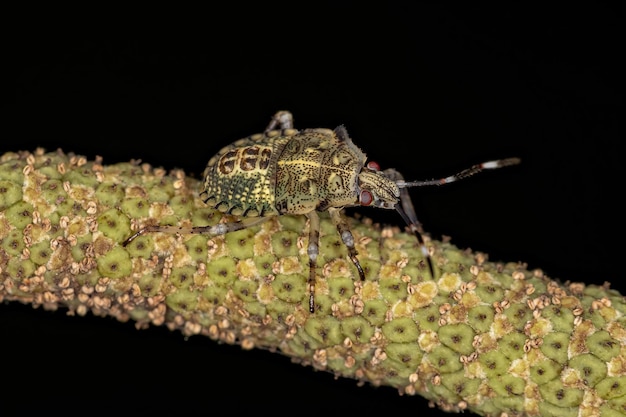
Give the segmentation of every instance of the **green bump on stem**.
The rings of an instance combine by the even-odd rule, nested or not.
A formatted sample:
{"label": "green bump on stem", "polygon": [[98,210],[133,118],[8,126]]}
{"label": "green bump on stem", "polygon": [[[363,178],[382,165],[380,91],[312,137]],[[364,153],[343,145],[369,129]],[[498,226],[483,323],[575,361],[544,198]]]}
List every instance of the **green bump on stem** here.
{"label": "green bump on stem", "polygon": [[529,320],[532,318],[532,313],[526,304],[513,304],[504,311],[504,314],[514,328],[521,331]]}
{"label": "green bump on stem", "polygon": [[39,265],[44,265],[49,261],[52,251],[50,247],[50,241],[46,239],[34,244],[29,248],[30,252],[30,259],[34,264]]}
{"label": "green bump on stem", "polygon": [[17,184],[24,184],[24,177],[23,170],[25,165],[25,161],[17,159],[10,159],[4,162],[0,162],[0,178],[6,180],[10,181]]}
{"label": "green bump on stem", "polygon": [[490,380],[490,385],[494,390],[498,394],[503,397],[507,397],[512,395],[519,396],[523,394],[525,389],[526,383],[524,379],[519,377],[508,374],[504,374],[494,378]]}
{"label": "green bump on stem", "polygon": [[463,355],[468,355],[474,351],[472,344],[475,334],[473,330],[469,325],[462,323],[455,324],[448,324],[440,327],[438,333],[439,339],[442,344]]}
{"label": "green bump on stem", "polygon": [[119,184],[111,182],[103,182],[97,186],[96,191],[96,197],[100,203],[106,206],[113,207],[117,207],[122,201],[124,197],[124,187]]}
{"label": "green bump on stem", "polygon": [[173,186],[170,182],[160,181],[151,181],[146,184],[148,192],[147,200],[157,203],[166,203],[175,195],[175,191]]}
{"label": "green bump on stem", "polygon": [[78,237],[75,245],[71,246],[70,250],[71,250],[72,257],[77,263],[83,260],[87,254],[87,252],[92,245],[93,240],[93,236],[90,232],[86,234]]}
{"label": "green bump on stem", "polygon": [[547,333],[543,338],[543,342],[540,349],[546,357],[552,359],[562,365],[566,365],[568,358],[568,350],[570,335],[571,334],[560,332]]}
{"label": "green bump on stem", "polygon": [[512,361],[516,359],[520,359],[524,354],[524,345],[526,338],[524,334],[520,332],[514,331],[507,334],[500,339],[499,345],[499,349],[508,359]]}
{"label": "green bump on stem", "polygon": [[[595,328],[603,328],[605,327],[607,322],[600,312],[596,310],[587,315],[592,322]],[[584,302],[583,305],[585,304]]]}
{"label": "green bump on stem", "polygon": [[347,249],[343,243],[339,234],[335,232],[336,233],[323,236],[320,239],[319,249],[325,260],[327,262],[333,259],[341,258],[345,258],[347,254]]}
{"label": "green bump on stem", "polygon": [[493,284],[479,284],[475,290],[476,295],[479,297],[482,302],[490,305],[496,302],[500,302],[504,297],[504,291],[499,285]]}
{"label": "green bump on stem", "polygon": [[383,300],[377,299],[372,299],[364,302],[364,310],[362,315],[370,324],[374,326],[378,326],[382,325],[385,321],[385,313],[387,310],[387,304]]}
{"label": "green bump on stem", "polygon": [[584,390],[567,386],[560,380],[555,379],[539,386],[539,390],[544,400],[549,403],[563,408],[576,407],[580,405],[583,399]]}
{"label": "green bump on stem", "polygon": [[80,285],[87,285],[91,287],[95,286],[102,277],[98,274],[98,272],[94,270],[93,270],[84,274],[80,274],[76,275],[76,282]]}
{"label": "green bump on stem", "polygon": [[279,258],[282,258],[290,256],[298,256],[298,250],[297,241],[299,234],[293,231],[284,230],[272,234],[271,239],[271,243],[274,255]]}
{"label": "green bump on stem", "polygon": [[621,345],[617,340],[613,339],[607,331],[603,330],[599,330],[586,339],[585,343],[589,351],[601,359],[607,362],[619,354]]}
{"label": "green bump on stem", "polygon": [[381,371],[384,375],[386,380],[389,380],[391,383],[399,385],[406,381],[413,372],[413,371],[409,369],[399,362],[387,359],[381,363]]}
{"label": "green bump on stem", "polygon": [[[374,334],[374,329],[367,320],[360,316],[345,317],[341,322],[341,330],[342,334],[349,338],[352,342],[361,344],[368,343],[370,339]],[[420,352],[414,348],[413,344],[411,345],[414,352]]]}
{"label": "green bump on stem", "polygon": [[[416,349],[414,344],[410,343],[389,343],[384,349],[388,359],[399,363],[413,372],[421,362],[423,354],[420,350]],[[373,335],[373,328],[372,333]]]}
{"label": "green bump on stem", "polygon": [[470,308],[468,312],[468,324],[475,330],[480,333],[484,333],[488,331],[493,323],[495,313],[493,307],[488,305],[477,305],[477,306]]}
{"label": "green bump on stem", "polygon": [[161,290],[161,286],[163,279],[162,275],[152,272],[150,272],[143,275],[139,279],[137,283],[140,289],[142,296],[147,297],[151,297],[157,295]]}
{"label": "green bump on stem", "polygon": [[222,217],[222,213],[210,207],[203,207],[199,208],[195,208],[191,215],[192,224],[195,226],[211,226],[217,224]]}
{"label": "green bump on stem", "polygon": [[298,234],[302,232],[305,228],[306,220],[305,216],[278,216],[277,218],[282,230],[285,231],[293,231],[298,233]]}
{"label": "green bump on stem", "polygon": [[497,377],[495,376],[503,375],[507,373],[510,362],[503,353],[497,350],[492,350],[487,352],[482,353],[478,356],[478,360],[484,373],[490,378]]}
{"label": "green bump on stem", "polygon": [[458,396],[458,398],[467,398],[478,393],[481,382],[481,380],[477,378],[468,378],[463,370],[457,372],[449,373],[442,376],[441,383],[444,386],[451,392]]}
{"label": "green bump on stem", "polygon": [[113,208],[104,212],[97,218],[98,226],[98,230],[102,232],[107,237],[116,242],[122,242],[131,234],[130,221],[127,216],[126,216],[117,209]]}
{"label": "green bump on stem", "polygon": [[258,301],[249,301],[244,304],[246,311],[251,315],[249,316],[259,320],[265,317],[266,313],[266,309],[265,305]]}
{"label": "green bump on stem", "polygon": [[550,305],[542,310],[542,317],[546,318],[552,323],[552,327],[554,331],[567,333],[571,334],[574,328],[574,315],[570,309],[557,305]]}
{"label": "green bump on stem", "polygon": [[110,251],[96,259],[98,271],[102,276],[114,279],[119,279],[128,276],[131,272],[132,268],[132,264],[129,253],[121,247],[117,246],[111,249]]}
{"label": "green bump on stem", "polygon": [[[608,400],[607,403],[601,406],[601,411],[606,412],[610,411],[617,413],[621,413],[620,416],[626,415],[626,395]],[[616,415],[612,413],[606,414],[611,416]],[[602,416],[606,417],[603,413]]]}
{"label": "green bump on stem", "polygon": [[232,289],[235,295],[245,302],[257,301],[257,296],[258,284],[256,281],[248,280],[236,280],[233,284]]}
{"label": "green bump on stem", "polygon": [[338,302],[349,299],[354,293],[354,280],[350,277],[330,277],[328,280],[328,289],[329,295],[333,301]]}
{"label": "green bump on stem", "polygon": [[544,384],[558,377],[562,370],[562,366],[558,363],[552,360],[548,360],[542,361],[530,367],[530,379],[538,385]]}
{"label": "green bump on stem", "polygon": [[142,167],[134,162],[121,162],[110,165],[110,167],[116,171],[118,175],[123,176],[126,180],[128,184],[134,184],[140,181],[140,177],[142,173]]}
{"label": "green bump on stem", "polygon": [[206,269],[209,279],[219,286],[228,287],[237,279],[236,268],[236,260],[230,257],[221,257],[216,259],[215,259],[207,265]]}
{"label": "green bump on stem", "polygon": [[177,225],[179,221],[178,217],[172,214],[170,215],[165,215],[160,218],[159,224],[161,225],[168,226]]}
{"label": "green bump on stem", "polygon": [[75,186],[77,185],[87,187],[93,189],[99,185],[100,185],[95,173],[92,169],[86,167],[83,169],[73,169],[66,171],[62,178],[62,181],[67,181]]}
{"label": "green bump on stem", "polygon": [[343,340],[339,320],[331,316],[319,317],[310,316],[305,322],[304,327],[305,333],[317,341],[323,346],[328,346],[340,344]]}
{"label": "green bump on stem", "polygon": [[626,413],[626,409],[623,409],[620,411],[617,410],[619,409],[611,408],[611,406],[607,404],[603,404],[599,409],[602,417],[623,417]]}
{"label": "green bump on stem", "polygon": [[[152,236],[144,235],[138,237],[129,243],[126,247],[126,249],[132,258],[140,258],[149,259],[153,253],[154,247],[154,241]],[[194,254],[190,253],[193,259]]]}
{"label": "green bump on stem", "polygon": [[539,407],[540,417],[579,417],[579,407],[560,407],[556,405],[550,403],[544,402],[540,402]]}
{"label": "green bump on stem", "polygon": [[22,199],[22,185],[9,180],[0,180],[0,210],[4,210]]}
{"label": "green bump on stem", "polygon": [[208,237],[201,235],[195,235],[185,241],[185,246],[188,253],[194,262],[206,262],[207,258],[207,247]]}
{"label": "green bump on stem", "polygon": [[306,331],[302,331],[297,333],[288,343],[290,349],[294,349],[296,351],[303,352],[305,356],[307,352],[324,347],[324,344],[320,342],[315,338],[307,333]]}
{"label": "green bump on stem", "polygon": [[145,198],[136,197],[132,198],[125,199],[122,203],[120,207],[123,212],[130,218],[144,218],[149,217],[150,207]]}
{"label": "green bump on stem", "polygon": [[[374,259],[367,258],[361,259],[359,261],[364,272],[366,280],[373,280],[377,279],[381,266],[380,262]],[[371,252],[369,256],[375,256]]]}
{"label": "green bump on stem", "polygon": [[19,201],[8,208],[4,211],[6,219],[16,228],[22,231],[27,225],[32,223],[33,217],[32,217],[34,209],[30,203],[23,201]]}
{"label": "green bump on stem", "polygon": [[59,180],[64,177],[59,171],[57,167],[53,162],[52,158],[42,157],[40,161],[35,161],[35,168],[37,168],[37,171],[45,177],[51,179]]}
{"label": "green bump on stem", "polygon": [[188,288],[194,281],[194,276],[196,269],[194,266],[188,265],[187,266],[177,267],[172,268],[169,280],[175,287],[179,288]]}
{"label": "green bump on stem", "polygon": [[626,376],[622,376],[618,377],[610,376],[612,377],[607,377],[598,383],[595,387],[598,394],[601,398],[606,399],[613,399],[621,397],[626,395]]}
{"label": "green bump on stem", "polygon": [[459,355],[451,349],[445,346],[439,346],[427,354],[426,357],[432,366],[442,374],[447,374],[461,370],[463,365],[459,359]]}
{"label": "green bump on stem", "polygon": [[193,199],[186,195],[176,195],[169,200],[169,205],[173,211],[175,215],[181,218],[189,218],[194,206]]}
{"label": "green bump on stem", "polygon": [[524,398],[521,396],[512,396],[502,396],[493,398],[492,402],[498,412],[494,415],[520,415],[523,409],[524,403]]}
{"label": "green bump on stem", "polygon": [[229,249],[231,256],[238,259],[246,259],[254,256],[254,237],[257,231],[256,228],[249,228],[229,233],[224,236],[224,240]]}
{"label": "green bump on stem", "polygon": [[9,255],[13,257],[20,256],[25,246],[23,239],[23,235],[21,231],[15,229],[10,231],[6,237],[2,241],[1,248]]}
{"label": "green bump on stem", "polygon": [[605,378],[607,374],[607,364],[596,356],[592,354],[586,353],[575,356],[569,361],[568,366],[576,370],[584,384],[590,387],[594,387],[599,382]]}
{"label": "green bump on stem", "polygon": [[274,280],[272,281],[271,286],[277,298],[288,303],[296,303],[301,302],[308,296],[308,292],[306,282],[307,278],[299,274],[277,274]]}
{"label": "green bump on stem", "polygon": [[465,265],[469,266],[474,264],[474,260],[470,257],[466,256],[464,253],[457,251],[452,248],[442,248],[442,256],[447,260],[447,264],[452,265],[457,270],[459,265]]}
{"label": "green bump on stem", "polygon": [[17,257],[11,257],[8,262],[6,270],[9,276],[15,280],[21,280],[30,277],[34,274],[36,267],[34,263],[30,259],[22,260]]}
{"label": "green bump on stem", "polygon": [[209,303],[213,305],[221,305],[225,300],[228,289],[222,286],[213,285],[205,288],[202,292],[201,298],[205,299]]}
{"label": "green bump on stem", "polygon": [[392,277],[382,277],[379,282],[380,290],[383,297],[387,303],[392,304],[400,300],[405,298],[408,294],[407,285],[403,282],[396,279]]}
{"label": "green bump on stem", "polygon": [[440,327],[439,323],[440,315],[439,309],[437,305],[430,305],[430,306],[419,308],[414,314],[414,318],[420,329],[424,330],[437,331]]}
{"label": "green bump on stem", "polygon": [[67,193],[64,191],[63,184],[60,180],[56,179],[51,179],[41,184],[41,195],[48,203],[53,204],[57,204],[62,202],[68,198]]}
{"label": "green bump on stem", "polygon": [[392,342],[401,343],[416,342],[420,334],[418,327],[414,320],[408,317],[399,317],[387,322],[382,325],[382,331],[386,338]]}
{"label": "green bump on stem", "polygon": [[277,299],[266,305],[267,312],[271,318],[280,322],[280,323],[284,323],[287,317],[293,313],[293,304]]}
{"label": "green bump on stem", "polygon": [[332,298],[327,294],[320,293],[316,292],[315,294],[314,301],[315,311],[318,315],[327,314],[332,314],[332,309],[334,302]]}
{"label": "green bump on stem", "polygon": [[257,269],[258,275],[261,277],[266,277],[271,274],[272,274],[273,270],[273,265],[276,260],[276,258],[273,254],[269,253],[265,253],[254,257],[253,261]]}
{"label": "green bump on stem", "polygon": [[180,289],[172,293],[167,296],[165,301],[166,305],[174,311],[184,316],[190,315],[192,310],[196,308],[198,301],[198,296],[197,292],[192,290],[186,289]]}
{"label": "green bump on stem", "polygon": [[[51,214],[51,219],[56,214],[57,216],[61,215],[61,216],[65,215],[71,218],[83,218],[86,216],[86,212],[82,205],[78,203],[74,200],[70,198],[66,198],[57,205],[57,211]],[[55,223],[58,223],[58,219],[59,218],[55,219]]]}
{"label": "green bump on stem", "polygon": [[402,275],[407,275],[411,278],[411,282],[415,283],[420,276],[424,274],[424,268],[422,265],[421,261],[416,260],[412,260],[410,263],[405,266],[402,270]]}

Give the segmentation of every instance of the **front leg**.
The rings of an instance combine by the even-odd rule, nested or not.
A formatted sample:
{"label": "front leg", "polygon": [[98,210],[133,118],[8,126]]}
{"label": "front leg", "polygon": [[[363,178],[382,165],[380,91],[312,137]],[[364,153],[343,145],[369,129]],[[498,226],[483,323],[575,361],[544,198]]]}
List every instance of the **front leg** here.
{"label": "front leg", "polygon": [[[417,218],[416,212],[407,188],[399,188],[400,192],[400,207],[396,206],[396,211],[398,211],[407,224],[410,231],[414,233],[418,241],[419,246],[423,256],[426,259],[431,277],[435,278],[434,269],[431,258],[422,236],[423,231],[420,223]],[[392,168],[382,171],[385,175],[396,183],[405,181],[402,175],[399,171]]]}
{"label": "front leg", "polygon": [[329,208],[328,211],[332,221],[337,228],[343,242],[348,250],[349,256],[357,269],[361,280],[365,280],[364,272],[358,260],[355,245],[354,238],[347,223],[341,214],[341,209],[333,208]]}

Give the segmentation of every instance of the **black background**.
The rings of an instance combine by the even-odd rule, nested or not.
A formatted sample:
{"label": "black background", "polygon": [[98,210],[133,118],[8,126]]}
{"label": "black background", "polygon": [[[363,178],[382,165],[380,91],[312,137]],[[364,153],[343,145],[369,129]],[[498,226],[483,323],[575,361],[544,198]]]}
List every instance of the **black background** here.
{"label": "black background", "polygon": [[[622,10],[594,2],[556,6],[464,6],[422,2],[408,6],[392,3],[369,8],[346,2],[316,2],[314,6],[271,2],[253,7],[239,2],[202,9],[154,10],[80,10],[45,12],[19,11],[5,53],[10,85],[0,152],[60,148],[93,158],[101,154],[106,164],[137,159],[169,169],[181,168],[198,176],[211,155],[232,140],[263,130],[275,110],[292,110],[297,128],[346,126],[355,143],[383,167],[396,167],[409,179],[439,178],[484,160],[513,156],[522,157],[523,165],[484,174],[443,188],[424,188],[411,191],[422,223],[435,238],[448,234],[457,245],[487,252],[492,260],[525,262],[555,278],[599,284],[608,281],[624,292],[622,264],[623,125],[624,111],[620,59],[624,51]],[[281,355],[221,345],[202,337],[185,338],[161,327],[141,331],[107,318],[67,317],[63,311],[52,313],[14,303],[0,305],[0,343],[2,354],[2,415],[55,410],[62,414],[143,415],[192,415],[265,414],[302,416],[326,413],[447,415],[429,407],[423,398],[400,396],[391,388],[356,387],[356,383],[294,364]],[[385,223],[402,224],[397,214],[361,209],[361,213]]]}

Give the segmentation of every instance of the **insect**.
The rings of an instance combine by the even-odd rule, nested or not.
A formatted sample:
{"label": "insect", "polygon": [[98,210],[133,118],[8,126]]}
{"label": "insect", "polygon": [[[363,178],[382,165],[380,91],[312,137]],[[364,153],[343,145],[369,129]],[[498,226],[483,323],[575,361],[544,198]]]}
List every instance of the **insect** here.
{"label": "insect", "polygon": [[273,216],[288,215],[304,215],[310,220],[307,253],[309,260],[309,312],[314,313],[314,289],[317,259],[319,254],[320,222],[318,212],[327,211],[348,251],[348,255],[355,266],[361,280],[365,280],[365,275],[357,257],[354,238],[341,212],[346,207],[367,206],[396,210],[416,237],[431,274],[434,278],[434,268],[420,231],[420,224],[406,188],[449,184],[485,170],[499,168],[520,163],[518,157],[484,162],[444,178],[421,181],[405,181],[400,173],[394,169],[381,170],[377,162],[367,161],[366,155],[352,142],[343,124],[333,130],[322,128],[294,130],[292,113],[280,110],[272,118],[264,132],[241,139],[223,148],[209,160],[204,174],[205,178],[201,194],[206,204],[222,212],[240,217],[237,221],[209,226],[185,227],[151,225],[140,229],[124,242],[124,247],[139,236],[149,232],[222,235],[260,224]]}

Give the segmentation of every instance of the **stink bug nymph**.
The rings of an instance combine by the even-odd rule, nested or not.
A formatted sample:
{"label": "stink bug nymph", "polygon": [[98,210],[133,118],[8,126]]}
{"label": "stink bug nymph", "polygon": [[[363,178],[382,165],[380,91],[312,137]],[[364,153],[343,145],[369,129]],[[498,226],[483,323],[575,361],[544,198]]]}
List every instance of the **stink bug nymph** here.
{"label": "stink bug nymph", "polygon": [[309,231],[307,251],[309,262],[309,310],[314,313],[314,288],[317,258],[319,251],[320,223],[318,212],[327,211],[348,251],[348,255],[355,266],[362,281],[366,278],[359,262],[353,236],[341,212],[345,207],[368,206],[396,210],[416,237],[431,274],[434,278],[434,267],[420,232],[420,225],[407,190],[410,187],[441,185],[457,181],[487,169],[494,169],[520,163],[518,158],[501,159],[478,164],[446,178],[406,182],[396,169],[383,170],[373,161],[366,162],[366,156],[351,140],[343,125],[332,130],[323,128],[294,130],[292,113],[280,110],[272,118],[264,132],[241,139],[225,147],[208,161],[202,193],[206,204],[223,212],[240,217],[237,221],[210,226],[184,227],[151,225],[139,230],[124,242],[124,246],[144,233],[153,232],[206,234],[212,236],[222,235],[259,224],[273,216],[286,215],[305,215],[309,221]]}

